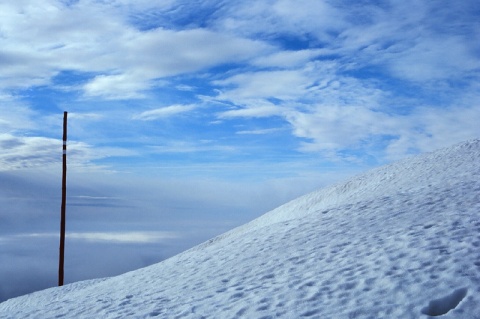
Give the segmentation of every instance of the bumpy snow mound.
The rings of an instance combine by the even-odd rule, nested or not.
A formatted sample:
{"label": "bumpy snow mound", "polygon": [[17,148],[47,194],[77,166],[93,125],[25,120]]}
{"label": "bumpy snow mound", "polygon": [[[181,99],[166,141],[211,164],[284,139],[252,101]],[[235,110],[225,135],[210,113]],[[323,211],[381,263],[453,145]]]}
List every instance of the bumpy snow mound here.
{"label": "bumpy snow mound", "polygon": [[0,304],[0,318],[279,318],[397,318],[408,319],[438,316],[445,319],[462,318],[477,319],[480,312],[480,142],[476,140],[450,148],[417,157],[371,171],[350,180],[305,196],[276,209],[252,222],[204,244],[155,265],[112,278],[77,283],[59,288],[54,288],[9,300]]}

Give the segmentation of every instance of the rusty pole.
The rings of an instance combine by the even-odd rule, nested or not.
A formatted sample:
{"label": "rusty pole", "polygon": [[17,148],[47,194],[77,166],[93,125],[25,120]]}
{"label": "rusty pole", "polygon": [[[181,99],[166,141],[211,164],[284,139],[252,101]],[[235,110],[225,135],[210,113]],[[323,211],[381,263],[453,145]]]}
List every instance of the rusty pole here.
{"label": "rusty pole", "polygon": [[60,245],[59,267],[58,280],[58,286],[63,286],[64,280],[64,257],[65,243],[66,209],[66,173],[67,169],[66,158],[67,134],[67,112],[64,112],[63,123],[63,159],[62,182],[62,197],[61,210]]}

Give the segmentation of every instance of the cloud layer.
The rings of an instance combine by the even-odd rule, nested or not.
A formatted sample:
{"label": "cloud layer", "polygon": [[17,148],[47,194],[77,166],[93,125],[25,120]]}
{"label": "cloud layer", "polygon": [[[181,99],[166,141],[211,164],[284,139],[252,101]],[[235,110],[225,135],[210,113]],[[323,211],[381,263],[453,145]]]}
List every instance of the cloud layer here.
{"label": "cloud layer", "polygon": [[[208,123],[231,125],[231,119],[266,119],[249,128],[244,127],[237,131],[270,130],[269,118],[280,118],[297,140],[295,151],[328,154],[342,158],[341,153],[353,148],[369,152],[383,147],[383,152],[376,152],[379,161],[390,158],[393,153],[400,157],[411,152],[429,150],[447,135],[446,144],[457,142],[459,138],[478,136],[478,130],[465,123],[464,114],[478,118],[478,75],[480,66],[477,41],[479,27],[474,0],[442,6],[438,3],[388,2],[383,4],[317,1],[243,1],[234,3],[170,1],[161,4],[121,1],[110,2],[86,1],[65,2],[50,0],[39,5],[30,1],[2,4],[2,45],[0,89],[3,95],[0,125],[5,133],[11,134],[18,129],[36,127],[32,119],[44,116],[41,107],[27,103],[37,95],[20,99],[23,90],[42,87],[50,95],[56,91],[76,100],[73,109],[79,114],[86,112],[104,118],[113,115],[120,126],[141,137],[147,133],[127,120],[162,120],[178,114],[196,112],[178,122],[193,126],[196,131],[209,131]],[[437,127],[457,127],[461,134],[442,134]],[[126,109],[120,101],[131,101],[131,106]],[[24,148],[22,152],[30,155],[36,150]],[[472,95],[468,105],[461,97]],[[104,134],[96,126],[92,134]],[[372,139],[382,143],[371,146]],[[438,119],[438,124],[429,122],[434,118]],[[11,112],[20,107],[23,111]]]}

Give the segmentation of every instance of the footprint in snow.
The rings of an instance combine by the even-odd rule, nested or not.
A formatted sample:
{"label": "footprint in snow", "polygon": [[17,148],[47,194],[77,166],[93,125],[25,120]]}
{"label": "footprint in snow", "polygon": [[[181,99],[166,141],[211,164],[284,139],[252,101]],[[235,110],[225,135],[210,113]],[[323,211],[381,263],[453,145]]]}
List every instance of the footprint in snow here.
{"label": "footprint in snow", "polygon": [[467,288],[461,288],[456,290],[450,294],[444,297],[430,301],[428,306],[423,308],[422,311],[423,314],[431,316],[439,316],[443,315],[447,313],[451,310],[456,308],[459,303],[464,299],[467,294],[468,290]]}

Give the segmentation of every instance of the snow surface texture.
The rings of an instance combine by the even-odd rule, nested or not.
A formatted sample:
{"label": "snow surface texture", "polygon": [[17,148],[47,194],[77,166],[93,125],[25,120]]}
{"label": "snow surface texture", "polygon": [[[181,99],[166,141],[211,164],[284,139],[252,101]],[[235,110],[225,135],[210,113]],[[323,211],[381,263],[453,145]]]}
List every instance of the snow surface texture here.
{"label": "snow surface texture", "polygon": [[0,303],[0,318],[263,318],[428,318],[432,317],[480,319],[480,140],[475,140],[376,169],[343,183],[309,194],[282,206],[249,223],[160,263],[115,277],[74,283],[63,287],[49,289]]}

